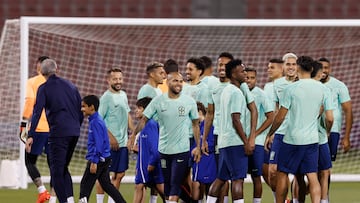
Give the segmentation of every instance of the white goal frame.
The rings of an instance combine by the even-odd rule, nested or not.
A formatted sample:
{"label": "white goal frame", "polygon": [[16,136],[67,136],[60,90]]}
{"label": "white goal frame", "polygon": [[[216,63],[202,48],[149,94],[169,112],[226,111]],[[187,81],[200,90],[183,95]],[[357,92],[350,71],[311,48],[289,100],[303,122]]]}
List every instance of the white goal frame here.
{"label": "white goal frame", "polygon": [[[255,27],[270,27],[274,26],[279,27],[348,27],[360,27],[360,20],[354,19],[332,19],[328,20],[322,19],[313,19],[309,20],[299,19],[293,19],[289,20],[281,19],[219,19],[189,19],[171,18],[167,19],[153,18],[110,18],[66,17],[36,17],[24,16],[20,18],[20,47],[21,51],[20,56],[21,75],[20,90],[20,101],[21,113],[23,110],[25,96],[26,82],[28,78],[29,44],[29,24],[55,24],[78,25],[130,25],[153,26],[214,26],[239,27],[243,26],[248,27],[254,26]],[[27,188],[27,183],[32,181],[28,177],[24,160],[24,144],[19,142],[20,148],[20,188]],[[360,174],[353,174],[349,175],[343,174],[337,174],[332,177],[332,181],[360,181]],[[82,177],[73,177],[74,182],[79,182]],[[132,177],[127,177],[124,181],[134,182]],[[44,181],[49,181],[49,177],[44,177]]]}

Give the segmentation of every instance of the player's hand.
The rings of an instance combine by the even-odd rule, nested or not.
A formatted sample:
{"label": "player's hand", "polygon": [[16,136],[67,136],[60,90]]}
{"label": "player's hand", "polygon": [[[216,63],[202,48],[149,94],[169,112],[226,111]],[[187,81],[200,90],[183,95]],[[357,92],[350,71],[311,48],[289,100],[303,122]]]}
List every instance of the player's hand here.
{"label": "player's hand", "polygon": [[96,174],[97,168],[97,164],[95,163],[91,163],[90,166],[90,173],[92,174]]}
{"label": "player's hand", "polygon": [[244,143],[244,146],[245,154],[249,156],[250,155],[254,152],[253,151],[249,142],[245,142],[247,143]]}
{"label": "player's hand", "polygon": [[131,137],[128,139],[127,146],[128,150],[131,151],[133,150],[134,144]]}
{"label": "player's hand", "polygon": [[341,145],[344,151],[344,153],[347,153],[350,149],[351,147],[350,140],[345,138],[342,138],[341,143]]}
{"label": "player's hand", "polygon": [[209,154],[208,146],[208,142],[205,140],[203,140],[202,143],[201,149],[202,153],[208,156]]}
{"label": "player's hand", "polygon": [[194,158],[195,159],[193,159],[195,163],[199,163],[199,162],[201,158],[201,151],[200,147],[195,147],[192,151],[191,153]]}
{"label": "player's hand", "polygon": [[26,152],[30,153],[31,152],[31,148],[33,143],[33,138],[32,137],[28,137],[25,143],[25,148]]}
{"label": "player's hand", "polygon": [[147,169],[149,173],[150,172],[151,172],[155,170],[155,166],[151,165],[148,165]]}
{"label": "player's hand", "polygon": [[249,151],[250,149],[252,153],[255,149],[255,136],[250,136],[248,140],[249,146]]}
{"label": "player's hand", "polygon": [[21,141],[25,144],[28,136],[28,121],[24,120],[22,122],[21,120],[20,126],[20,130],[19,137]]}
{"label": "player's hand", "polygon": [[116,151],[119,149],[119,145],[117,141],[114,136],[109,136],[110,146],[111,150]]}
{"label": "player's hand", "polygon": [[266,138],[264,144],[264,148],[268,153],[270,151],[271,145],[273,141],[273,135],[269,136],[266,136]]}

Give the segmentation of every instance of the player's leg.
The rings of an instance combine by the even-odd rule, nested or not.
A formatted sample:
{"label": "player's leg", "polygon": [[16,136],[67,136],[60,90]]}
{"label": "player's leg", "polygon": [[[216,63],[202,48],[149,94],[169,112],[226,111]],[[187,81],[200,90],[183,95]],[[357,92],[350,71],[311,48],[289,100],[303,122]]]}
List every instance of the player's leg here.
{"label": "player's leg", "polygon": [[318,180],[318,174],[317,176],[318,171],[319,155],[319,146],[316,142],[315,144],[306,145],[302,148],[304,148],[304,155],[302,160],[301,163],[299,172],[305,174],[307,176],[309,184],[309,190],[312,202],[315,203],[316,201],[316,203],[320,202],[321,194],[321,189],[320,184]]}
{"label": "player's leg", "polygon": [[68,146],[66,156],[66,160],[64,174],[65,187],[67,198],[67,202],[70,203],[74,203],[73,186],[72,178],[70,173],[69,170],[69,165],[71,161],[74,151],[78,141],[79,136],[70,136],[68,140]]}
{"label": "player's leg", "polygon": [[171,170],[170,185],[169,198],[169,202],[177,202],[179,199],[180,192],[181,190],[181,186],[188,171],[188,165],[189,167],[188,161],[190,157],[190,156],[189,152],[185,152],[183,153],[175,154],[171,160]]}
{"label": "player's leg", "polygon": [[252,155],[248,157],[248,171],[251,175],[252,180],[253,184],[253,202],[256,203],[254,202],[258,203],[261,202],[262,192],[262,182],[261,184],[262,169],[264,161],[264,147],[260,145],[256,145]]}
{"label": "player's leg", "polygon": [[330,151],[328,144],[324,143],[326,144],[323,144],[319,145],[319,165],[318,167],[319,171],[318,176],[319,174],[319,178],[321,189],[321,203],[324,202],[328,202],[328,195],[329,191],[328,188],[329,182],[330,170],[332,166],[331,160]]}
{"label": "player's leg", "polygon": [[145,185],[141,183],[140,184],[136,184],[135,186],[134,197],[133,203],[142,203],[144,192]]}
{"label": "player's leg", "polygon": [[289,185],[288,184],[288,173],[282,172],[283,171],[278,171],[277,176],[276,194],[276,203],[284,203],[286,199],[287,194]]}
{"label": "player's leg", "polygon": [[97,178],[96,174],[90,173],[90,164],[92,164],[88,161],[83,175],[80,184],[80,192],[79,199],[84,202],[88,202],[91,192]]}

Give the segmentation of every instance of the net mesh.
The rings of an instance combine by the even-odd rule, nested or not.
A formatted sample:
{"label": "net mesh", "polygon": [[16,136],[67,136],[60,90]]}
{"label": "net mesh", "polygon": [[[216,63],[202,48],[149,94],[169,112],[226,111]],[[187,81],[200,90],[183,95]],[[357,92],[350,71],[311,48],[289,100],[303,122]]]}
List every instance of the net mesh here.
{"label": "net mesh", "polygon": [[[359,101],[360,91],[359,83],[360,75],[357,69],[360,64],[360,27],[227,27],[185,26],[132,26],[78,25],[34,24],[30,26],[29,39],[29,76],[36,76],[35,61],[40,55],[47,55],[56,60],[60,70],[59,75],[73,82],[79,89],[82,96],[93,94],[100,96],[107,89],[106,72],[109,68],[116,66],[123,70],[125,79],[123,87],[127,93],[130,106],[134,110],[137,92],[146,81],[146,65],[153,61],[165,62],[169,58],[175,59],[180,64],[180,71],[184,73],[185,63],[187,59],[193,56],[198,57],[206,55],[216,61],[217,56],[222,52],[226,51],[241,59],[247,64],[253,65],[258,71],[258,86],[262,87],[267,81],[266,65],[269,59],[274,57],[279,58],[286,52],[293,52],[299,55],[308,55],[315,58],[326,57],[330,59],[332,63],[333,75],[344,82],[348,86],[352,100],[354,119],[354,123],[351,136],[352,148],[350,152],[346,154],[339,151],[338,158],[333,167],[333,173],[350,174],[360,174],[360,127],[359,123],[360,111]],[[0,45],[1,89],[0,138],[0,159],[19,159],[19,150],[18,127],[20,115],[20,27],[19,20],[6,21]],[[81,135],[71,163],[71,175],[82,175],[85,165],[85,159],[88,124],[86,120],[81,129]],[[40,156],[38,164],[44,176],[49,174],[44,156]],[[134,166],[135,162],[131,154],[130,167],[126,175],[134,175]]]}

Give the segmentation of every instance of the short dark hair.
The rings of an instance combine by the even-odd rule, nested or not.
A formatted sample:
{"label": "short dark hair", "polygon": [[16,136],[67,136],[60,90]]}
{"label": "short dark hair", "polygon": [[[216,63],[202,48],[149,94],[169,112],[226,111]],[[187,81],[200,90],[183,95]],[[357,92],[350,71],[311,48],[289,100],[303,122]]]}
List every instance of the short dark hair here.
{"label": "short dark hair", "polygon": [[313,61],[312,65],[313,69],[311,73],[311,78],[314,78],[320,70],[321,69],[323,68],[322,63],[321,63],[318,61]]}
{"label": "short dark hair", "polygon": [[253,66],[249,65],[245,67],[245,71],[248,72],[254,72],[256,76],[257,72],[256,70]]}
{"label": "short dark hair", "polygon": [[154,70],[160,67],[164,67],[164,64],[157,62],[152,62],[152,63],[148,65],[146,69],[146,73],[149,74]]}
{"label": "short dark hair", "polygon": [[203,56],[199,58],[203,61],[203,62],[205,66],[205,69],[208,69],[212,67],[212,60],[207,56]]}
{"label": "short dark hair", "polygon": [[45,56],[42,56],[38,57],[37,62],[37,63],[41,63],[45,60],[50,58],[49,57],[44,55]]}
{"label": "short dark hair", "polygon": [[117,67],[114,67],[110,69],[107,71],[108,76],[109,75],[113,72],[121,72],[122,74],[122,70],[121,69]]}
{"label": "short dark hair", "polygon": [[231,60],[230,62],[225,65],[226,70],[225,68],[226,76],[227,78],[231,79],[231,77],[233,69],[234,69],[238,66],[241,66],[242,65],[242,61],[239,59],[234,59],[236,60]]}
{"label": "short dark hair", "polygon": [[330,63],[329,59],[325,58],[326,57],[321,57],[321,59],[320,57],[318,61],[321,62],[325,62]]}
{"label": "short dark hair", "polygon": [[300,68],[307,72],[312,72],[313,68],[313,62],[314,60],[309,56],[300,56],[296,61],[297,65],[301,67]]}
{"label": "short dark hair", "polygon": [[167,74],[174,72],[178,72],[179,71],[178,64],[174,59],[168,59],[164,64],[164,69]]}
{"label": "short dark hair", "polygon": [[234,60],[234,58],[232,54],[228,52],[222,52],[219,56],[218,58],[224,57],[229,58],[229,59]]}
{"label": "short dark hair", "polygon": [[279,63],[283,64],[284,62],[282,59],[278,58],[273,58],[268,61],[271,63]]}
{"label": "short dark hair", "polygon": [[96,112],[98,110],[99,106],[99,98],[97,96],[93,95],[88,95],[84,97],[83,97],[82,101],[89,106],[93,105]]}
{"label": "short dark hair", "polygon": [[137,99],[136,106],[141,107],[143,107],[145,109],[151,101],[153,99],[149,97],[144,97],[142,98],[138,100]]}
{"label": "short dark hair", "polygon": [[197,106],[197,110],[202,112],[204,114],[202,115],[206,115],[206,109],[204,105],[200,102],[196,102]]}
{"label": "short dark hair", "polygon": [[203,60],[199,58],[192,57],[186,61],[188,62],[186,63],[191,63],[195,64],[196,68],[199,70],[201,70],[201,74],[199,75],[202,75],[205,69],[205,66]]}

